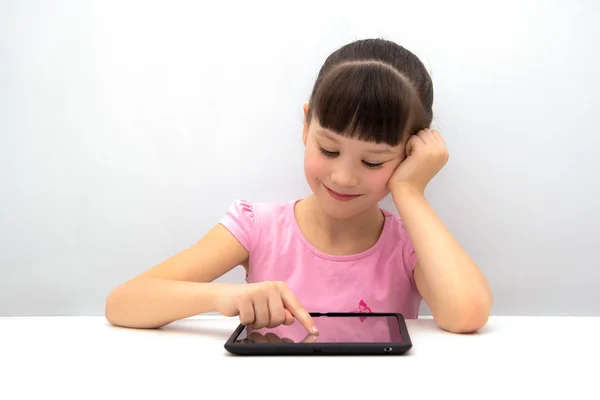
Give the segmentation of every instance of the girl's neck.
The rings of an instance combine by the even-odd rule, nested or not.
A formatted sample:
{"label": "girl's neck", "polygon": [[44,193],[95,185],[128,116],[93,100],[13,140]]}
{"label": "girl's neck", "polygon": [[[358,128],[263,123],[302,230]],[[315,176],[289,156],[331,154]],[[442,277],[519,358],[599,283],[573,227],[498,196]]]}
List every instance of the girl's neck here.
{"label": "girl's neck", "polygon": [[350,255],[359,253],[367,250],[377,242],[382,232],[385,218],[377,204],[371,208],[349,219],[336,219],[324,213],[315,196],[312,195],[296,203],[295,214],[300,229],[307,240],[319,250],[332,255]]}

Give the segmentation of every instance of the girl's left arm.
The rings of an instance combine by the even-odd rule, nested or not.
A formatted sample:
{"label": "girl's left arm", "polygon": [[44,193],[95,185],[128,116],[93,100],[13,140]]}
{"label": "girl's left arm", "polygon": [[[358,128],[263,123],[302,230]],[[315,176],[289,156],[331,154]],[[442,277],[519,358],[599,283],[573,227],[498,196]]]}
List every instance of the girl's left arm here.
{"label": "girl's left arm", "polygon": [[395,204],[409,234],[419,261],[414,271],[414,278],[419,292],[427,304],[435,320],[441,328],[451,332],[464,333],[476,331],[485,325],[491,312],[493,300],[491,291],[486,279],[475,263],[446,228],[423,195],[409,186],[397,185],[392,192]]}
{"label": "girl's left arm", "polygon": [[450,233],[436,214],[424,196],[425,187],[446,163],[448,159],[448,151],[439,131],[426,129],[411,137],[407,143],[405,151],[407,158],[399,164],[388,183],[395,204],[408,232],[419,261],[414,271],[414,276],[418,290],[430,309],[434,318],[440,327],[451,332],[463,333],[476,331],[485,325],[491,312],[493,300],[490,288],[486,279],[475,263]]}

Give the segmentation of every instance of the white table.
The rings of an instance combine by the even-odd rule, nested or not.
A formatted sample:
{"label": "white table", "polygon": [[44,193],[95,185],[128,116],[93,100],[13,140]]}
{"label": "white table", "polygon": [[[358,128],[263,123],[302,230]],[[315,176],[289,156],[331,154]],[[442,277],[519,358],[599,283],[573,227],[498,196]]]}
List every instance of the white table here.
{"label": "white table", "polygon": [[411,398],[471,398],[538,399],[551,394],[563,399],[600,399],[600,366],[600,318],[556,317],[493,317],[480,333],[472,335],[455,335],[439,330],[430,318],[407,321],[414,347],[406,356],[350,357],[242,357],[229,355],[222,346],[238,323],[236,319],[209,317],[185,319],[158,330],[123,329],[109,325],[103,317],[42,317],[37,318],[0,318],[0,399],[43,399],[48,398],[75,399],[114,398],[141,399],[211,399],[244,395],[248,398],[359,399],[382,399],[384,395],[394,395],[396,399]]}

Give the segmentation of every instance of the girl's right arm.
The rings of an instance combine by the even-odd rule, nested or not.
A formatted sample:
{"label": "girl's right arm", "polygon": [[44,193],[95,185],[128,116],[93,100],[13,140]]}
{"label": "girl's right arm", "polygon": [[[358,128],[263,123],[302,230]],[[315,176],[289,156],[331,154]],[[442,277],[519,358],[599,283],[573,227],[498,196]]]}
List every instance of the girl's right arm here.
{"label": "girl's right arm", "polygon": [[106,301],[105,315],[108,321],[114,325],[136,328],[158,328],[176,320],[199,314],[218,311],[218,298],[233,285],[209,283],[236,267],[247,262],[249,253],[225,227],[218,224],[201,239],[197,243],[128,281],[113,289]]}
{"label": "girl's right arm", "polygon": [[135,328],[157,328],[177,320],[209,312],[217,312],[230,317],[239,315],[240,321],[246,325],[251,325],[257,329],[293,323],[295,317],[311,334],[316,332],[313,320],[283,282],[265,282],[250,284],[219,284],[211,282],[237,266],[248,262],[249,253],[223,225],[218,224],[193,246],[171,257],[154,267],[113,289],[106,301],[105,315],[108,321],[114,325]]}

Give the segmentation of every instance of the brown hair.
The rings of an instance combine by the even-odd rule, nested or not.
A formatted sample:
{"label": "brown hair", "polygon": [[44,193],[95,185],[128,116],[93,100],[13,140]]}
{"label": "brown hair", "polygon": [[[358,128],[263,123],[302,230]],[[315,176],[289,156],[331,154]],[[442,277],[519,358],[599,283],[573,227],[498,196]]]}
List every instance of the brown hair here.
{"label": "brown hair", "polygon": [[421,61],[411,52],[396,43],[381,39],[366,39],[353,42],[338,49],[327,58],[318,75],[310,98],[307,118],[309,123],[314,116],[323,127],[345,136],[377,143],[384,143],[394,146],[399,144],[404,138],[430,126],[432,119],[433,85],[430,76]]}

